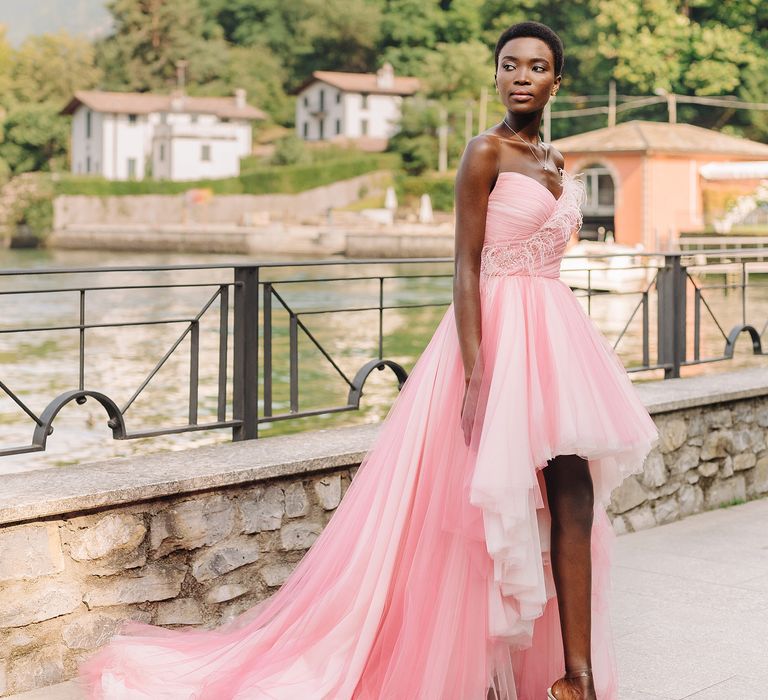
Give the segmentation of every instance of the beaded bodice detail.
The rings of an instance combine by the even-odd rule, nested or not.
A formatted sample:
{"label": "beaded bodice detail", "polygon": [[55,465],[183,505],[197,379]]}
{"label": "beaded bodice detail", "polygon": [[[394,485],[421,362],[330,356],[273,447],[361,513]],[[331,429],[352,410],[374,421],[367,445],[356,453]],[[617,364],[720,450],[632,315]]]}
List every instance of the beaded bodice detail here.
{"label": "beaded bodice detail", "polygon": [[511,275],[526,275],[558,278],[561,261],[569,238],[582,224],[581,208],[586,198],[585,187],[582,181],[562,171],[562,190],[559,199],[539,181],[521,173],[510,171],[499,173],[496,184],[489,197],[484,244],[481,254],[481,274],[486,276]]}

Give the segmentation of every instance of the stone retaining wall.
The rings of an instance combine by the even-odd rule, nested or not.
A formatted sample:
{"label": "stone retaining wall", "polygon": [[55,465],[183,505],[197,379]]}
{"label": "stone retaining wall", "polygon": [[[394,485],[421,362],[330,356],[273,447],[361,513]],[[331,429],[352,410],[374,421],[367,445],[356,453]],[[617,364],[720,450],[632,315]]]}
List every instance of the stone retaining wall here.
{"label": "stone retaining wall", "polygon": [[75,675],[78,661],[109,638],[122,620],[130,619],[162,625],[212,625],[228,619],[276,591],[328,521],[354,475],[355,467],[304,478],[278,479],[254,488],[232,487],[213,492],[190,494],[83,514],[0,528],[0,693],[15,693],[56,683]]}
{"label": "stone retaining wall", "polygon": [[609,514],[618,533],[638,530],[673,521],[697,512],[742,502],[768,493],[768,398],[755,398],[653,415],[661,436],[660,445],[649,454],[641,475],[628,477],[613,493]]}
{"label": "stone retaining wall", "polygon": [[[230,618],[276,591],[331,517],[378,430],[374,425],[245,442],[1,477],[0,502],[0,696],[54,684],[75,675],[77,662],[108,639],[122,620],[129,618],[161,625],[214,625]],[[661,430],[661,445],[649,455],[643,474],[631,477],[614,493],[610,511],[617,532],[646,528],[700,511],[768,494],[768,370],[756,369],[718,375],[643,384],[636,388]]]}

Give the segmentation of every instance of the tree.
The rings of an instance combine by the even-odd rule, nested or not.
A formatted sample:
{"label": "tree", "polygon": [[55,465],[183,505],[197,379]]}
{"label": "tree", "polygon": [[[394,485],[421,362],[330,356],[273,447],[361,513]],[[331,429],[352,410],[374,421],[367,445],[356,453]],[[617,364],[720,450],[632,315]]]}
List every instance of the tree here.
{"label": "tree", "polygon": [[304,81],[316,69],[355,71],[367,71],[375,67],[381,17],[380,3],[376,0],[309,0],[300,3],[277,0],[201,0],[205,16],[220,26],[226,39],[236,45],[268,48],[285,69],[285,89],[291,89]]}
{"label": "tree", "polygon": [[218,79],[200,87],[190,85],[190,91],[199,94],[209,94],[213,95],[232,94],[236,88],[245,89],[248,101],[263,110],[277,123],[284,125],[292,125],[294,118],[294,102],[285,92],[283,86],[285,82],[287,71],[270,49],[264,46],[235,46],[228,49],[225,66]]}
{"label": "tree", "polygon": [[432,97],[450,100],[478,99],[481,87],[493,88],[493,55],[486,45],[478,41],[459,43],[439,43],[436,48],[426,53],[422,64],[416,73],[426,83],[428,94]]}
{"label": "tree", "polygon": [[219,26],[207,21],[197,0],[110,0],[108,8],[114,18],[115,32],[97,45],[98,64],[104,70],[106,86],[115,89],[126,89],[142,91],[167,89],[176,83],[177,61],[188,61],[187,81],[201,85],[216,79],[226,67],[227,49]]}
{"label": "tree", "polygon": [[63,106],[77,89],[90,89],[99,83],[101,73],[95,64],[95,54],[92,44],[84,39],[70,36],[65,31],[55,34],[44,34],[27,38],[13,55],[12,78],[12,96],[17,103],[48,102],[57,102]]}
{"label": "tree", "polygon": [[11,47],[6,38],[6,27],[0,23],[0,124],[2,121],[2,108],[8,106],[11,100],[12,73],[13,63],[12,58],[13,52]]}
{"label": "tree", "polygon": [[427,53],[434,48],[440,39],[441,31],[445,16],[437,0],[387,0],[382,16],[380,50],[382,61],[389,61],[398,73],[408,75],[415,75]]}
{"label": "tree", "polygon": [[62,105],[55,103],[28,104],[16,107],[9,112],[4,123],[4,140],[0,147],[0,158],[6,161],[13,174],[39,170],[61,170],[65,169],[69,130],[69,121],[59,114]]}

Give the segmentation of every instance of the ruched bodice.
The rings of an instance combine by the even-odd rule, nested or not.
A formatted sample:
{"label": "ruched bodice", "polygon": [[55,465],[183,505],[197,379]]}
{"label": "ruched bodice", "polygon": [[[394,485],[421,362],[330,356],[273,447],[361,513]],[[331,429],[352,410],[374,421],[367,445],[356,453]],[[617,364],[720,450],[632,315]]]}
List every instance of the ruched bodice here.
{"label": "ruched bodice", "polygon": [[582,182],[563,171],[561,194],[559,198],[537,180],[518,172],[507,171],[499,173],[495,186],[489,197],[484,244],[481,260],[481,273],[485,275],[506,275],[525,274],[558,279],[561,260],[571,234],[580,228],[582,221],[581,207],[585,197],[585,189]]}

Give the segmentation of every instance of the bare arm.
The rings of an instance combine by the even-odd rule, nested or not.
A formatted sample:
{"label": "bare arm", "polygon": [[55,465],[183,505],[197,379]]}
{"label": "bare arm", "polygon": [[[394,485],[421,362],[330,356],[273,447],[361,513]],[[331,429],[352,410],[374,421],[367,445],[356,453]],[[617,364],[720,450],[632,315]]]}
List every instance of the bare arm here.
{"label": "bare arm", "polygon": [[486,135],[481,135],[471,140],[464,153],[457,175],[455,186],[456,223],[455,228],[455,262],[453,292],[454,310],[466,382],[468,382],[475,362],[481,339],[481,318],[479,284],[480,258],[485,232],[488,198],[497,176],[499,153],[496,139]]}

